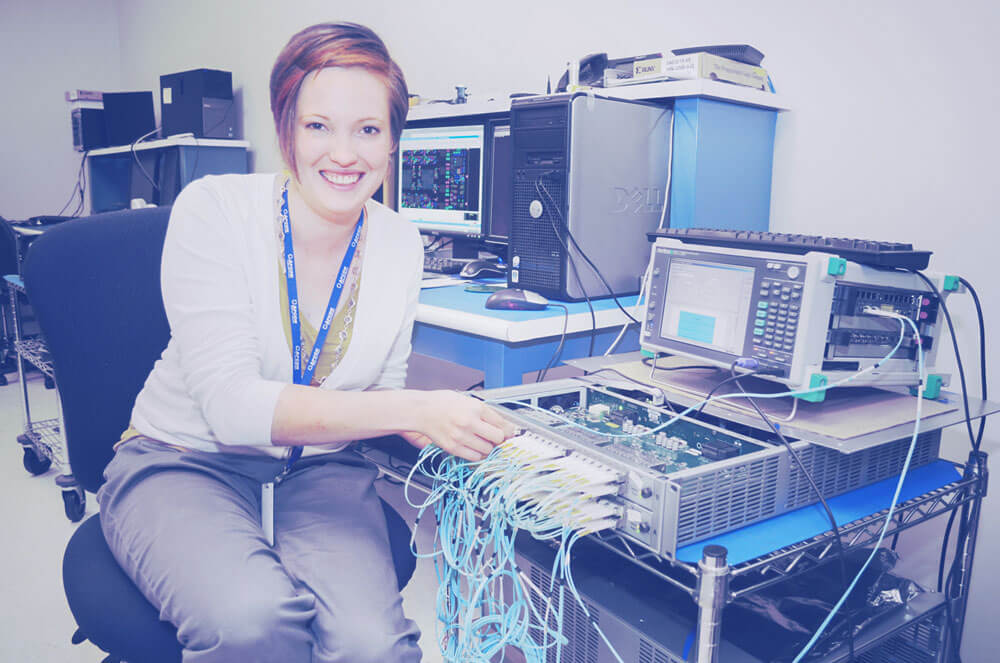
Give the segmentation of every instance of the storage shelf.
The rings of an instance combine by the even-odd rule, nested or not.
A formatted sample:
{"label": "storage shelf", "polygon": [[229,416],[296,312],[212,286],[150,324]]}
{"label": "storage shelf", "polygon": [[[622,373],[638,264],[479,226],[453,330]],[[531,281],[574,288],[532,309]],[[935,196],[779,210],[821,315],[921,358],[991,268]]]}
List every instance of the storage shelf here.
{"label": "storage shelf", "polygon": [[[836,538],[832,531],[822,534],[792,545],[777,549],[767,555],[730,567],[731,583],[728,601],[753,593],[837,558]],[[973,475],[897,505],[886,533],[886,538],[980,498],[985,492],[985,480]],[[694,597],[697,593],[699,570],[697,565],[664,559],[649,551],[636,552],[634,545],[616,534],[600,533],[590,538]],[[871,545],[879,538],[889,509],[885,509],[853,522],[840,525],[845,552]]]}
{"label": "storage shelf", "polygon": [[63,468],[68,467],[65,456],[62,428],[60,419],[46,419],[48,420],[33,421],[26,427],[25,434],[31,441],[35,450],[55,464]]}
{"label": "storage shelf", "polygon": [[45,375],[54,379],[54,368],[45,342],[40,339],[35,338],[31,339],[18,340],[14,342],[15,349],[25,361],[29,362]]}

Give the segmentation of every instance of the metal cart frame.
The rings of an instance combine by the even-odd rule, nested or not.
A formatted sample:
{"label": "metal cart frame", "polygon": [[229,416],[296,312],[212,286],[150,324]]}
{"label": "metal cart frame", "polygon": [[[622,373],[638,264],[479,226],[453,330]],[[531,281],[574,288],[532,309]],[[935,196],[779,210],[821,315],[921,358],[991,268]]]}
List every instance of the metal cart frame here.
{"label": "metal cart frame", "polygon": [[[959,509],[970,509],[968,532],[958,556],[961,580],[952,598],[932,593],[919,596],[914,602],[859,635],[855,642],[856,660],[860,663],[876,663],[886,651],[900,649],[910,652],[903,660],[918,663],[946,663],[961,643],[962,628],[951,629],[946,615],[959,624],[964,622],[982,504],[988,486],[987,453],[972,453],[965,464],[953,463],[963,474],[957,481],[897,504],[886,532],[887,539],[915,526]],[[725,547],[705,545],[700,563],[692,564],[663,558],[651,551],[641,550],[618,534],[603,532],[589,538],[688,594],[698,606],[696,637],[691,660],[695,663],[719,663],[722,611],[731,602],[838,559],[837,538],[831,530],[806,540],[774,550],[755,559],[731,566],[727,563]],[[879,538],[889,512],[887,508],[839,527],[845,552],[873,545]],[[358,449],[385,474],[405,482],[409,465],[375,445],[363,444]],[[824,663],[843,663],[850,656],[844,644],[840,649],[822,659]],[[417,483],[414,488],[426,488]]]}
{"label": "metal cart frame", "polygon": [[45,474],[54,463],[61,474],[54,479],[62,492],[65,514],[73,522],[79,521],[84,515],[86,503],[85,493],[73,477],[66,454],[63,432],[64,426],[60,403],[57,396],[58,417],[39,421],[32,419],[26,371],[26,364],[31,364],[43,374],[47,383],[57,388],[55,372],[44,341],[38,338],[24,338],[21,320],[20,298],[26,294],[23,282],[17,276],[4,276],[9,294],[18,380],[21,391],[21,401],[24,433],[16,438],[23,448],[23,465],[28,472],[35,476]]}

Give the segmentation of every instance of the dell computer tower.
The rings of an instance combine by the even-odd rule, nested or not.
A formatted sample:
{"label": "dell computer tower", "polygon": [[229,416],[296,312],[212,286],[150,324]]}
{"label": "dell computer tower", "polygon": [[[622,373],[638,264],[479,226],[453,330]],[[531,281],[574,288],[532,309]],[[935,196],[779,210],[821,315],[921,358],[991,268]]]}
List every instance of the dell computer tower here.
{"label": "dell computer tower", "polygon": [[216,138],[231,139],[236,137],[232,76],[230,72],[208,69],[198,69],[160,76],[162,136],[190,133],[199,138]]}
{"label": "dell computer tower", "polygon": [[665,202],[671,110],[660,105],[573,93],[512,100],[511,116],[514,181],[510,231],[508,285],[535,291],[549,298],[570,301],[637,293],[650,252],[646,233],[657,229]]}

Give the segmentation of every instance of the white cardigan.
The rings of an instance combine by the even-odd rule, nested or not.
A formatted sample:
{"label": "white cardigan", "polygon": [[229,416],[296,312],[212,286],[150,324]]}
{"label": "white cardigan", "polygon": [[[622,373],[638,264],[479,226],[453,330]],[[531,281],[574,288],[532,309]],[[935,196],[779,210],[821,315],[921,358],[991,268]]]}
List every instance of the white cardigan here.
{"label": "white cardigan", "polygon": [[[172,338],[137,396],[131,423],[142,434],[167,443],[198,450],[258,453],[281,457],[286,448],[271,445],[271,423],[280,391],[292,381],[291,357],[281,315],[277,263],[281,251],[274,214],[275,174],[207,176],[186,186],[176,200],[169,220],[161,266],[162,293]],[[360,288],[350,344],[339,365],[328,376],[320,388],[341,390],[398,389],[404,386],[423,263],[422,245],[416,228],[382,205],[370,200],[366,205],[367,231]],[[341,449],[342,445],[306,448],[308,453]]]}

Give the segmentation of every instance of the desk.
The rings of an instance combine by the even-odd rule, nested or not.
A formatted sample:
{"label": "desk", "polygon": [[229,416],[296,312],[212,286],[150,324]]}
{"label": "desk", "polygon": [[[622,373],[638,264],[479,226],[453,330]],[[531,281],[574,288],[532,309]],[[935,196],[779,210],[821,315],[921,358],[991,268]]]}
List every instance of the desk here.
{"label": "desk", "polygon": [[97,149],[89,152],[87,156],[91,193],[91,212],[95,213],[129,208],[131,198],[138,197],[162,205],[171,205],[177,193],[191,181],[207,174],[248,173],[247,156],[248,142],[242,140],[210,139],[185,136],[144,142],[135,145],[135,152],[146,171],[157,183],[160,191],[154,191],[153,186],[137,168],[129,145]]}
{"label": "desk", "polygon": [[[541,370],[546,366],[556,349],[563,329],[564,313],[561,308],[552,307],[543,311],[503,311],[485,309],[485,302],[490,293],[466,293],[464,284],[422,290],[414,328],[413,351],[483,371],[485,389],[521,384],[525,372]],[[569,311],[566,340],[562,353],[562,359],[588,356],[592,324],[587,302],[566,304]],[[602,354],[611,344],[627,319],[611,299],[593,300],[597,329],[594,350],[595,354]],[[619,351],[638,350],[638,327],[627,332],[618,347]],[[619,297],[623,305],[638,319],[637,296]]]}

